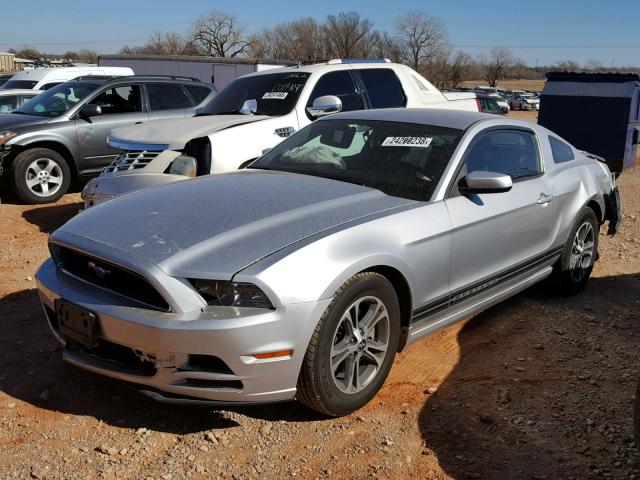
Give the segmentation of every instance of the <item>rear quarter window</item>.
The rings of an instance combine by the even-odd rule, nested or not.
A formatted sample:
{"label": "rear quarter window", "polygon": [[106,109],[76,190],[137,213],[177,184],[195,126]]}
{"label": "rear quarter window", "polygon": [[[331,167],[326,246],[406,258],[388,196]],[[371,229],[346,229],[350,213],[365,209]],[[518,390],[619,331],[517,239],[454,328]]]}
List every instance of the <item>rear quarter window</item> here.
{"label": "rear quarter window", "polygon": [[182,89],[181,84],[172,84],[150,83],[146,85],[149,101],[149,106],[152,111],[169,110],[174,109],[189,108],[193,106],[192,101]]}
{"label": "rear quarter window", "polygon": [[406,104],[406,97],[399,79],[393,70],[388,68],[383,68],[379,69],[365,69],[357,70],[366,90],[372,108],[383,108],[404,107]]}
{"label": "rear quarter window", "polygon": [[563,141],[555,137],[549,136],[549,141],[552,153],[553,161],[557,164],[566,162],[574,160],[575,156],[572,148],[567,144]]}
{"label": "rear quarter window", "polygon": [[211,91],[210,89],[204,86],[198,85],[183,85],[189,93],[194,99],[196,104],[200,104],[209,94]]}

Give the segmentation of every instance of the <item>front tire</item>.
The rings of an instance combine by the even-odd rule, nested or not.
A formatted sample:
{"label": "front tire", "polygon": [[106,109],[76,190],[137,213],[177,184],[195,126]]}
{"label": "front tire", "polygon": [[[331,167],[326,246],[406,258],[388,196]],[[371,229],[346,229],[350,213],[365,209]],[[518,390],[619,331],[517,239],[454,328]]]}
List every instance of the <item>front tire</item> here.
{"label": "front tire", "polygon": [[55,202],[67,192],[70,184],[71,174],[69,166],[64,158],[58,153],[52,150],[44,148],[34,148],[19,153],[11,164],[11,182],[14,192],[23,202],[31,204],[41,204]]}
{"label": "front tire", "polygon": [[598,220],[593,210],[585,206],[581,211],[570,233],[561,256],[554,266],[551,281],[552,286],[563,295],[574,295],[582,290],[590,277],[597,254],[599,227]]}
{"label": "front tire", "polygon": [[332,302],[322,316],[313,334],[304,359],[297,387],[298,399],[309,408],[330,416],[340,416],[348,414],[363,406],[373,398],[386,379],[396,354],[400,331],[400,308],[396,293],[389,281],[382,275],[371,272],[356,274],[342,285],[334,295]]}

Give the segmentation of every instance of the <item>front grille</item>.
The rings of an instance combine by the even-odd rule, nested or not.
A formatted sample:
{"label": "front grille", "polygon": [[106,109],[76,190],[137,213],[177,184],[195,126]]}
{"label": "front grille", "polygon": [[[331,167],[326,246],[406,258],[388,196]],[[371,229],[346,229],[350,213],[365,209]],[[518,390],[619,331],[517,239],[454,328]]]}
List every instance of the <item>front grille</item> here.
{"label": "front grille", "polygon": [[141,169],[146,166],[162,152],[158,151],[135,150],[128,150],[117,156],[104,170],[105,173],[111,173],[123,171]]}
{"label": "front grille", "polygon": [[166,301],[152,285],[140,275],[118,266],[65,247],[55,246],[56,254],[59,267],[75,276],[99,287],[162,311],[169,311],[169,306]]}

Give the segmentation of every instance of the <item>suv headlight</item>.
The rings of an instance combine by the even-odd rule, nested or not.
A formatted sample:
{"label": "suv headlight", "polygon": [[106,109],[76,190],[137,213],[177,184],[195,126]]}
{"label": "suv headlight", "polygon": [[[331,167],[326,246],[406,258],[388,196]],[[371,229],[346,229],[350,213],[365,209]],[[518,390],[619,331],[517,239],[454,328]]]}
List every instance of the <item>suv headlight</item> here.
{"label": "suv headlight", "polygon": [[196,177],[197,165],[196,159],[190,156],[184,155],[180,155],[173,160],[169,166],[167,172],[171,174],[186,176],[191,177]]}
{"label": "suv headlight", "polygon": [[212,306],[229,306],[274,309],[272,304],[264,292],[254,284],[225,281],[191,279],[190,281],[195,288],[208,304]]}
{"label": "suv headlight", "polygon": [[0,134],[0,145],[4,144],[9,140],[17,135],[15,132],[7,131],[1,131]]}

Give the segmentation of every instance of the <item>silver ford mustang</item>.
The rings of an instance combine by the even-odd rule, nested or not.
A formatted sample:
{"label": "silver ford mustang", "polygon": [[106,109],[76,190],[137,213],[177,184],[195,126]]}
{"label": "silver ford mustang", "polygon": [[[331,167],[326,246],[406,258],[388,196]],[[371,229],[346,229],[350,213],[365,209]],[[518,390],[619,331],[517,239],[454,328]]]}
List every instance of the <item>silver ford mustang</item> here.
{"label": "silver ford mustang", "polygon": [[164,402],[226,404],[272,402],[295,399],[327,415],[346,415],[368,402],[382,386],[397,352],[433,331],[475,314],[546,278],[563,294],[577,293],[586,283],[597,255],[599,227],[607,220],[610,234],[617,230],[621,211],[618,192],[607,166],[536,124],[476,113],[435,110],[389,109],[338,114],[313,123],[271,150],[245,170],[184,181],[120,197],[78,215],[50,236],[51,255],[37,273],[38,290],[53,334],[65,345],[64,360],[81,368],[129,382],[148,395]]}

